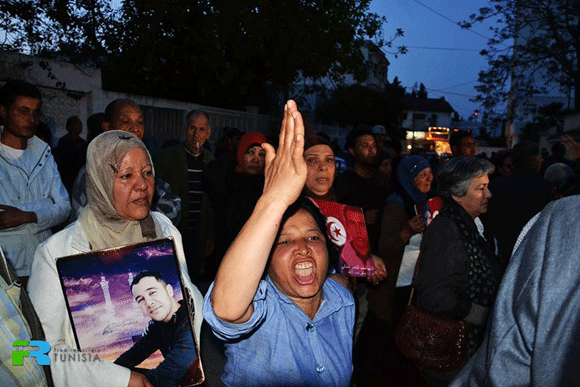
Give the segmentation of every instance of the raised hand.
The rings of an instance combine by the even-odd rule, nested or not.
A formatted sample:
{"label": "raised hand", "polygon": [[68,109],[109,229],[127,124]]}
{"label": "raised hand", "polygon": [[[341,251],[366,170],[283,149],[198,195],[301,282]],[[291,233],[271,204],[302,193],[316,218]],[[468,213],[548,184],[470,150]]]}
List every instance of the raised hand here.
{"label": "raised hand", "polygon": [[306,163],[303,157],[304,139],[304,126],[302,117],[294,101],[289,100],[285,106],[284,111],[284,116],[279,137],[279,145],[277,153],[270,144],[263,144],[262,146],[266,152],[265,183],[263,196],[284,203],[287,207],[294,202],[299,196],[305,183],[307,175],[307,168]]}
{"label": "raised hand", "polygon": [[270,144],[261,144],[266,152],[265,183],[263,193],[253,210],[252,214],[224,256],[217,274],[211,297],[214,313],[220,319],[233,323],[247,322],[253,313],[253,299],[267,264],[268,258],[284,213],[287,209],[299,196],[306,181],[307,167],[303,157],[304,139],[304,127],[301,115],[298,111],[295,102],[290,100],[285,107],[279,142],[279,147],[276,152]]}

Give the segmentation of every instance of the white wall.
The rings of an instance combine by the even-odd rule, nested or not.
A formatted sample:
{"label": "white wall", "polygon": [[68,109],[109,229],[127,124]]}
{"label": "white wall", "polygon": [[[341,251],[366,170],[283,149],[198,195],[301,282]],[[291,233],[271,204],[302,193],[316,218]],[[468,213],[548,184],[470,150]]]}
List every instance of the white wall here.
{"label": "white wall", "polygon": [[[407,117],[403,121],[401,125],[405,128],[412,130],[427,130],[429,126],[451,127],[452,117],[451,113],[439,112],[410,111],[407,111]],[[413,126],[413,114],[425,114],[425,120],[415,120],[415,129]],[[430,125],[430,119],[433,114],[437,115],[436,125]]]}

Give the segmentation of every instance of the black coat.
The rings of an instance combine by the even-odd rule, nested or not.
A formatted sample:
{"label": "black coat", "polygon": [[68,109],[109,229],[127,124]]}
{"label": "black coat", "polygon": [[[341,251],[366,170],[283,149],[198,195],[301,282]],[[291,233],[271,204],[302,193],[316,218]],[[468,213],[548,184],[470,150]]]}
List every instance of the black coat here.
{"label": "black coat", "polygon": [[497,240],[501,257],[505,261],[509,260],[514,245],[520,232],[527,222],[536,214],[541,211],[552,198],[551,183],[538,174],[524,173],[517,173],[511,176],[494,178],[490,183],[489,188],[492,194],[489,205],[487,214],[482,217],[487,230],[491,232]]}

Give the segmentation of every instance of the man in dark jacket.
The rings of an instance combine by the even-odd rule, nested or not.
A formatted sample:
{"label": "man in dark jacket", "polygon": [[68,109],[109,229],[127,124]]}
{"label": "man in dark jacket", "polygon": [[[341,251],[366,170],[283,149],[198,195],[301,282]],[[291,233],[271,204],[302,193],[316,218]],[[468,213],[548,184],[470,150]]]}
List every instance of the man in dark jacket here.
{"label": "man in dark jacket", "polygon": [[180,230],[183,236],[184,248],[190,276],[194,284],[199,281],[201,274],[201,263],[203,259],[199,238],[199,225],[202,214],[202,208],[204,193],[202,178],[204,169],[215,157],[203,146],[212,133],[209,116],[205,112],[193,110],[187,114],[184,130],[185,141],[181,144],[161,150],[154,158],[154,163],[157,176],[168,183],[181,200],[182,212]]}
{"label": "man in dark jacket", "polygon": [[72,195],[72,190],[75,179],[78,173],[85,164],[88,142],[80,136],[82,129],[82,121],[76,116],[72,116],[67,119],[66,126],[67,134],[60,139],[54,153],[55,160],[58,166],[62,181],[69,194]]}
{"label": "man in dark jacket", "polygon": [[389,180],[385,175],[378,171],[376,166],[377,152],[374,134],[368,127],[358,127],[350,131],[347,137],[345,147],[353,159],[354,164],[353,169],[336,177],[335,184],[335,193],[340,203],[361,207],[363,210],[372,252],[376,254],[381,221],[382,210],[387,196],[390,192]]}
{"label": "man in dark jacket", "polygon": [[491,180],[489,187],[492,194],[487,215],[483,219],[485,224],[490,230],[497,240],[502,260],[506,262],[511,255],[513,247],[519,234],[526,223],[551,200],[552,190],[552,185],[540,175],[541,162],[539,148],[535,143],[524,141],[515,145],[512,151],[512,161],[514,169],[513,175],[500,177]]}
{"label": "man in dark jacket", "polygon": [[134,298],[145,316],[150,317],[150,321],[139,341],[132,347],[115,360],[116,364],[133,369],[157,350],[161,351],[164,359],[156,368],[148,371],[146,377],[156,386],[176,386],[196,359],[197,353],[186,309],[183,305],[183,301],[178,302],[173,298],[174,290],[172,286],[166,283],[159,273],[154,271],[144,271],[135,276],[131,284],[131,290]]}

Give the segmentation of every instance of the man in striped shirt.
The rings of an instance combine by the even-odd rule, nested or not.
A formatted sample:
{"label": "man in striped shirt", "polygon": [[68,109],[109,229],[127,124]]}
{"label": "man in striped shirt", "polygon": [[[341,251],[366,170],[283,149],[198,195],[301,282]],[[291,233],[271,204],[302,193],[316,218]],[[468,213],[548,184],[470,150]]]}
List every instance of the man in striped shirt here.
{"label": "man in striped shirt", "polygon": [[182,218],[180,230],[183,236],[185,252],[191,279],[195,283],[199,280],[201,272],[201,261],[204,257],[199,257],[197,251],[198,227],[201,214],[204,191],[202,181],[202,174],[205,167],[214,157],[208,150],[204,148],[204,144],[211,134],[210,118],[205,112],[193,110],[187,114],[184,130],[185,136],[185,142],[176,146],[161,150],[156,156],[154,162],[157,176],[169,183],[174,191],[181,198],[182,210]]}

